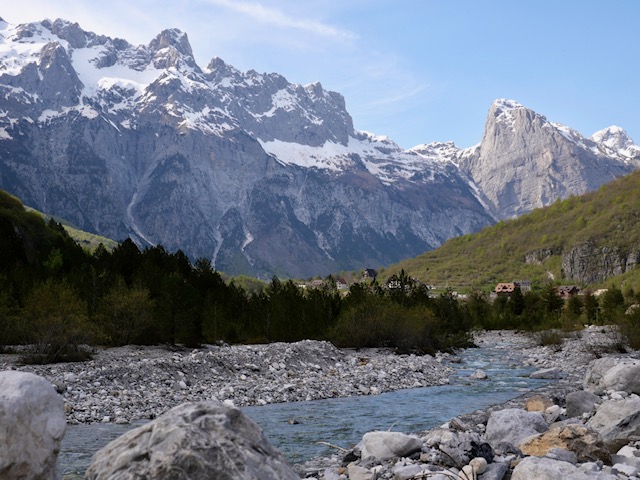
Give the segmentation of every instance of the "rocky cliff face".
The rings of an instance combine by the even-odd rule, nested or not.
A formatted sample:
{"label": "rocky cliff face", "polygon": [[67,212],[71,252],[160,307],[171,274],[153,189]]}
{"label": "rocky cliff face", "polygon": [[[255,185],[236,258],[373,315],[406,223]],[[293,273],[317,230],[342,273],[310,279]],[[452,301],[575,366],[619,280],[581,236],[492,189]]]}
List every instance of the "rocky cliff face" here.
{"label": "rocky cliff face", "polygon": [[120,240],[131,235],[141,246],[161,243],[170,250],[181,249],[191,256],[211,258],[219,270],[269,277],[273,274],[303,277],[340,270],[387,264],[434,247],[453,236],[475,231],[493,221],[455,165],[402,150],[390,140],[355,131],[340,94],[325,91],[320,84],[298,86],[275,74],[242,73],[216,58],[204,69],[195,63],[186,34],[176,30],[166,30],[144,47],[83,31],[78,25],[58,20],[17,26],[0,23],[0,187],[20,197],[28,205],[67,219],[81,228]]}
{"label": "rocky cliff face", "polygon": [[457,160],[461,168],[476,184],[490,211],[499,219],[510,218],[568,197],[588,192],[618,177],[629,173],[640,165],[640,150],[621,129],[614,126],[599,132],[589,139],[562,125],[550,122],[544,117],[511,100],[497,100],[490,108],[482,140],[478,147],[458,153]]}
{"label": "rocky cliff face", "polygon": [[635,268],[640,260],[640,248],[636,247],[625,251],[617,247],[601,247],[591,243],[586,243],[575,247],[562,255],[562,267],[565,277],[569,280],[578,283],[591,284],[601,282],[613,276],[622,274]]}
{"label": "rocky cliff face", "polygon": [[498,219],[512,217],[568,196],[584,193],[640,166],[640,150],[620,128],[610,127],[588,139],[512,101],[500,100],[492,104],[481,144],[463,151],[450,142],[438,142],[404,151],[391,140],[355,130],[342,95],[324,90],[319,83],[303,86],[289,83],[282,75],[241,72],[216,57],[203,69],[196,63],[186,34],[175,29],[165,30],[145,47],[84,31],[79,25],[60,20],[14,26],[0,20],[0,186],[39,210],[68,219],[78,227],[119,240],[129,236],[142,246],[161,243],[170,250],[181,249],[192,257],[210,257],[219,270],[269,277],[274,274],[299,277],[388,264],[435,247],[450,237],[478,230]]}

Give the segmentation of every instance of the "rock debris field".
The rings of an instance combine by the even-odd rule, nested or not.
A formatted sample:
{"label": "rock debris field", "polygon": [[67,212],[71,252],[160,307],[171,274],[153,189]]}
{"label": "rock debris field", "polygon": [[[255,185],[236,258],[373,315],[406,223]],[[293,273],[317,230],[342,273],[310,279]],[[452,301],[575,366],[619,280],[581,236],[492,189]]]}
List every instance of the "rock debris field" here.
{"label": "rock debris field", "polygon": [[151,419],[182,403],[213,399],[237,407],[381,393],[394,390],[447,384],[453,369],[443,364],[442,357],[407,355],[397,356],[383,350],[371,349],[358,351],[338,349],[328,342],[302,341],[293,344],[275,343],[266,345],[208,346],[195,350],[169,350],[163,347],[139,347],[131,346],[98,350],[93,360],[87,362],[46,365],[16,365],[16,355],[0,355],[0,370],[14,369],[34,373],[48,379],[64,397],[68,424],[106,422],[127,423],[142,419]]}
{"label": "rock debris field", "polygon": [[[556,381],[500,405],[458,416],[438,428],[409,435],[391,431],[367,432],[351,450],[337,447],[334,454],[290,467],[259,433],[259,429],[234,406],[374,394],[392,390],[446,384],[457,357],[446,354],[436,356],[394,355],[382,349],[340,350],[325,342],[312,341],[252,346],[209,346],[195,350],[170,350],[159,347],[129,347],[100,350],[91,362],[36,366],[18,365],[16,355],[0,355],[0,370],[10,394],[16,393],[15,410],[22,408],[18,393],[23,383],[49,380],[62,395],[67,423],[110,422],[124,423],[142,419],[156,419],[124,435],[97,452],[86,474],[89,479],[161,478],[168,471],[197,469],[200,473],[188,476],[193,479],[210,478],[213,473],[243,480],[276,480],[304,478],[320,480],[404,480],[419,479],[496,480],[565,479],[590,480],[640,480],[640,352],[621,352],[615,331],[596,326],[570,335],[559,345],[537,346],[533,336],[510,332],[481,332],[474,338],[478,345],[492,347],[536,370],[530,375]],[[40,377],[18,378],[13,370],[35,373]],[[472,381],[483,382],[487,372],[474,371]],[[53,393],[45,384],[39,391]]]}

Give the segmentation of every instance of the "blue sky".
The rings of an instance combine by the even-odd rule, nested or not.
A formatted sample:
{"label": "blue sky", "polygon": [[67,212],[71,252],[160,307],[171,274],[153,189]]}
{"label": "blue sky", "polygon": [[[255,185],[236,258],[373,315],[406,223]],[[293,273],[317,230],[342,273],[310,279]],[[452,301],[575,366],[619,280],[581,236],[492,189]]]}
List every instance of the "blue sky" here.
{"label": "blue sky", "polygon": [[135,44],[146,44],[163,29],[175,27],[187,32],[199,65],[205,66],[214,55],[239,69],[281,73],[291,82],[304,84],[320,81],[324,87],[343,94],[356,128],[388,136],[405,148],[434,141],[452,140],[461,148],[480,142],[487,111],[495,98],[511,98],[554,121],[571,127],[588,136],[600,129],[614,124],[624,128],[640,145],[640,0],[532,0],[106,0],[20,0],[0,8],[0,16],[11,23],[60,18],[78,22],[85,30],[126,39]]}

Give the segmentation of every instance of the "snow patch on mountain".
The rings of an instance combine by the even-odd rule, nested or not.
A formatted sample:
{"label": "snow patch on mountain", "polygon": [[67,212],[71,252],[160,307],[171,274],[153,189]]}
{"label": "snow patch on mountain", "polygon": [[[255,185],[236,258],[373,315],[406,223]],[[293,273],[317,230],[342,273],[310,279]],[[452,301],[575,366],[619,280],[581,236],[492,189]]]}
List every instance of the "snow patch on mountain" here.
{"label": "snow patch on mountain", "polygon": [[418,174],[422,176],[421,181],[432,181],[436,172],[442,171],[438,164],[441,160],[423,156],[413,151],[404,151],[396,144],[386,137],[372,135],[366,132],[356,132],[357,137],[350,137],[347,145],[329,141],[318,147],[277,140],[267,142],[259,140],[264,150],[275,157],[282,165],[295,165],[306,168],[313,168],[335,172],[343,172],[356,169],[361,166],[384,183],[390,184],[402,180],[411,180]]}
{"label": "snow patch on mountain", "polygon": [[590,139],[597,144],[600,149],[607,155],[614,156],[625,162],[640,162],[640,146],[636,145],[626,131],[620,127],[614,125],[601,130],[593,134]]}

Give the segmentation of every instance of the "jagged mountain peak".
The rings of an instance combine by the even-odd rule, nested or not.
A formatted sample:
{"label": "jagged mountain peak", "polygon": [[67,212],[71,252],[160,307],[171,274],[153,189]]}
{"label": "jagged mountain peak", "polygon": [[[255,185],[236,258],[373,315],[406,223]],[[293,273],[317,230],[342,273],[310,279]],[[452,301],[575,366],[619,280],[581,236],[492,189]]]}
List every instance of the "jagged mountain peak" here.
{"label": "jagged mountain peak", "polygon": [[170,249],[180,248],[192,256],[212,257],[218,267],[231,273],[307,276],[339,270],[383,265],[434,247],[450,237],[482,228],[497,217],[511,216],[566,193],[564,175],[573,190],[592,185],[581,177],[586,169],[600,175],[625,171],[621,162],[606,155],[604,147],[546,119],[512,100],[500,99],[492,104],[481,144],[461,151],[453,142],[436,142],[404,151],[390,138],[356,130],[342,95],[324,89],[321,83],[294,84],[278,73],[242,72],[215,56],[203,71],[195,62],[187,35],[178,29],[165,29],[145,47],[83,31],[79,24],[58,20],[18,26],[0,23],[0,98],[5,98],[0,114],[0,188],[5,188],[41,210],[67,218],[85,229],[115,238],[130,236],[143,245],[163,244]]}
{"label": "jagged mountain peak", "polygon": [[620,149],[627,148],[635,144],[634,142],[624,129],[618,126],[613,125],[594,133],[590,138],[595,142],[601,144],[605,144],[610,147]]}
{"label": "jagged mountain peak", "polygon": [[460,166],[479,188],[490,211],[498,218],[509,218],[549,204],[555,200],[585,193],[640,166],[640,162],[633,160],[633,148],[620,148],[618,142],[626,142],[620,132],[615,130],[600,135],[601,140],[609,137],[609,143],[600,143],[596,140],[585,138],[581,133],[564,125],[549,121],[545,117],[513,100],[498,99],[494,102],[489,110],[480,148],[461,157]]}
{"label": "jagged mountain peak", "polygon": [[633,140],[623,128],[613,125],[594,133],[590,138],[605,154],[618,158],[625,162],[634,162],[640,164],[640,146],[636,145]]}
{"label": "jagged mountain peak", "polygon": [[186,56],[193,57],[193,52],[187,34],[179,29],[174,28],[164,30],[155,37],[149,44],[149,48],[154,52],[165,48],[172,47],[179,53]]}
{"label": "jagged mountain peak", "polygon": [[527,108],[521,104],[514,100],[503,98],[500,99],[496,99],[491,105],[490,109],[494,111],[507,111],[515,109],[520,109]]}

